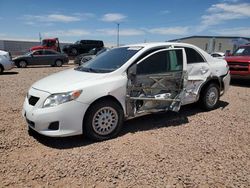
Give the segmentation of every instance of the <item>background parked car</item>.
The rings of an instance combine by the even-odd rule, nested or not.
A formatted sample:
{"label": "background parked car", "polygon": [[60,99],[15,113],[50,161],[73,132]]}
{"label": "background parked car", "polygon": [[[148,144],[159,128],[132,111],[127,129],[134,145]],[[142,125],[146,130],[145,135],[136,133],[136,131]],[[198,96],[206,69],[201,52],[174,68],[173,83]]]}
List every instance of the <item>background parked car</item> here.
{"label": "background parked car", "polygon": [[80,40],[73,44],[64,46],[63,51],[65,53],[69,55],[76,56],[79,54],[88,53],[91,49],[96,48],[100,48],[104,46],[103,41],[97,40]]}
{"label": "background parked car", "polygon": [[214,52],[210,54],[212,57],[223,59],[225,58],[225,53],[221,52]]}
{"label": "background parked car", "polygon": [[4,51],[0,50],[0,75],[3,71],[12,69],[14,66],[14,62],[11,60],[11,56],[9,52]]}
{"label": "background parked car", "polygon": [[79,64],[80,65],[87,62],[88,61],[103,53],[104,52],[105,52],[111,49],[108,48],[103,48],[94,55],[87,55],[83,57],[82,58]]}
{"label": "background parked car", "polygon": [[103,47],[99,47],[101,48],[95,48],[91,49],[88,53],[84,53],[79,55],[75,57],[74,62],[75,64],[79,64],[80,66],[81,62],[81,61],[84,56],[95,55],[101,50],[105,48]]}
{"label": "background parked car", "polygon": [[37,50],[35,51],[26,53],[25,55],[19,56],[13,59],[17,67],[25,68],[28,65],[45,65],[58,66],[58,67],[69,62],[68,56],[66,55],[53,50]]}
{"label": "background parked car", "polygon": [[226,60],[228,64],[230,69],[230,73],[233,79],[234,78],[243,78],[250,79],[250,44],[246,44],[239,47],[232,55],[228,56],[226,56],[225,60]]}

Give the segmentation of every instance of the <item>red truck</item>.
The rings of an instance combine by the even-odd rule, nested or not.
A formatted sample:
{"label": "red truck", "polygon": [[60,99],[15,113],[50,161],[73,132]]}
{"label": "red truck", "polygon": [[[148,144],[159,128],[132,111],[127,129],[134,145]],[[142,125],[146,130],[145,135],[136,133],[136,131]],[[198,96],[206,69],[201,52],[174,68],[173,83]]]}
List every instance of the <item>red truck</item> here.
{"label": "red truck", "polygon": [[232,78],[245,78],[250,79],[250,42],[249,44],[243,45],[238,48],[234,53],[230,55],[225,57],[225,61],[226,60],[228,64],[230,69],[230,73]]}
{"label": "red truck", "polygon": [[61,51],[59,43],[59,39],[57,38],[46,38],[48,39],[44,39],[43,38],[42,43],[41,45],[32,47],[30,50],[31,51],[43,49],[51,49],[56,51],[61,52]]}

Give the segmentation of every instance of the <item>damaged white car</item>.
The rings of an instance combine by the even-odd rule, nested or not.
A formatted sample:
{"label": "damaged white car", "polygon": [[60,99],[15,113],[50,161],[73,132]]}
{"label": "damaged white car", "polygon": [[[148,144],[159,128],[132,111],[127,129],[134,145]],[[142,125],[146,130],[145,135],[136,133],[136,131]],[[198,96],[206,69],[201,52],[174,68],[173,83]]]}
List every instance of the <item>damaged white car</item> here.
{"label": "damaged white car", "polygon": [[169,110],[178,111],[182,105],[184,105],[200,101],[202,107],[208,110],[216,108],[220,97],[228,89],[230,80],[229,70],[226,61],[212,57],[204,51],[193,45],[182,43],[169,43],[148,43],[124,46],[110,50],[81,66],[51,75],[33,84],[29,90],[24,102],[23,113],[30,129],[47,136],[66,136],[83,134],[92,139],[99,140],[103,140],[111,138],[117,135],[120,130],[124,120],[150,113]]}

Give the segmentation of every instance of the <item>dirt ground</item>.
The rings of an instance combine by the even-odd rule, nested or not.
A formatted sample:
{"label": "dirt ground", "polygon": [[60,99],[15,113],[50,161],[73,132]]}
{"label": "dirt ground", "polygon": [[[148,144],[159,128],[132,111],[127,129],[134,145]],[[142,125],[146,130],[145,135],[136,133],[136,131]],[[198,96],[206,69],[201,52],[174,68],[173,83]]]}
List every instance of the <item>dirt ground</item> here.
{"label": "dirt ground", "polygon": [[245,81],[234,81],[228,92],[225,96],[221,97],[221,101],[217,109],[209,112],[205,112],[199,109],[198,105],[192,105],[184,106],[179,113],[170,112],[146,116],[125,122],[121,133],[116,139],[94,143],[80,136],[64,138],[49,138],[38,135],[28,136],[26,123],[21,114],[22,107],[25,96],[31,84],[49,74],[73,67],[73,64],[58,68],[47,67],[16,69],[7,72],[0,76],[0,187],[169,187],[250,187],[250,83]]}

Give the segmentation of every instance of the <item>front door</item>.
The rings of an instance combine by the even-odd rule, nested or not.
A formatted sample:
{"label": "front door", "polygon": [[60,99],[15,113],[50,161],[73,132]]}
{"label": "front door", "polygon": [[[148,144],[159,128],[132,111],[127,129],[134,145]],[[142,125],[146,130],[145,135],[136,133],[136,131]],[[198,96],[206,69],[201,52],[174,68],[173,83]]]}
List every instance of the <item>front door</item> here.
{"label": "front door", "polygon": [[43,50],[40,50],[33,52],[32,61],[31,60],[30,65],[41,65],[43,61]]}
{"label": "front door", "polygon": [[186,64],[186,58],[184,49],[180,48],[162,49],[152,53],[147,56],[129,68],[128,73],[127,95],[126,100],[127,115],[131,117],[146,113],[168,110],[178,111],[181,105],[182,100],[184,93],[185,83],[187,65]]}

